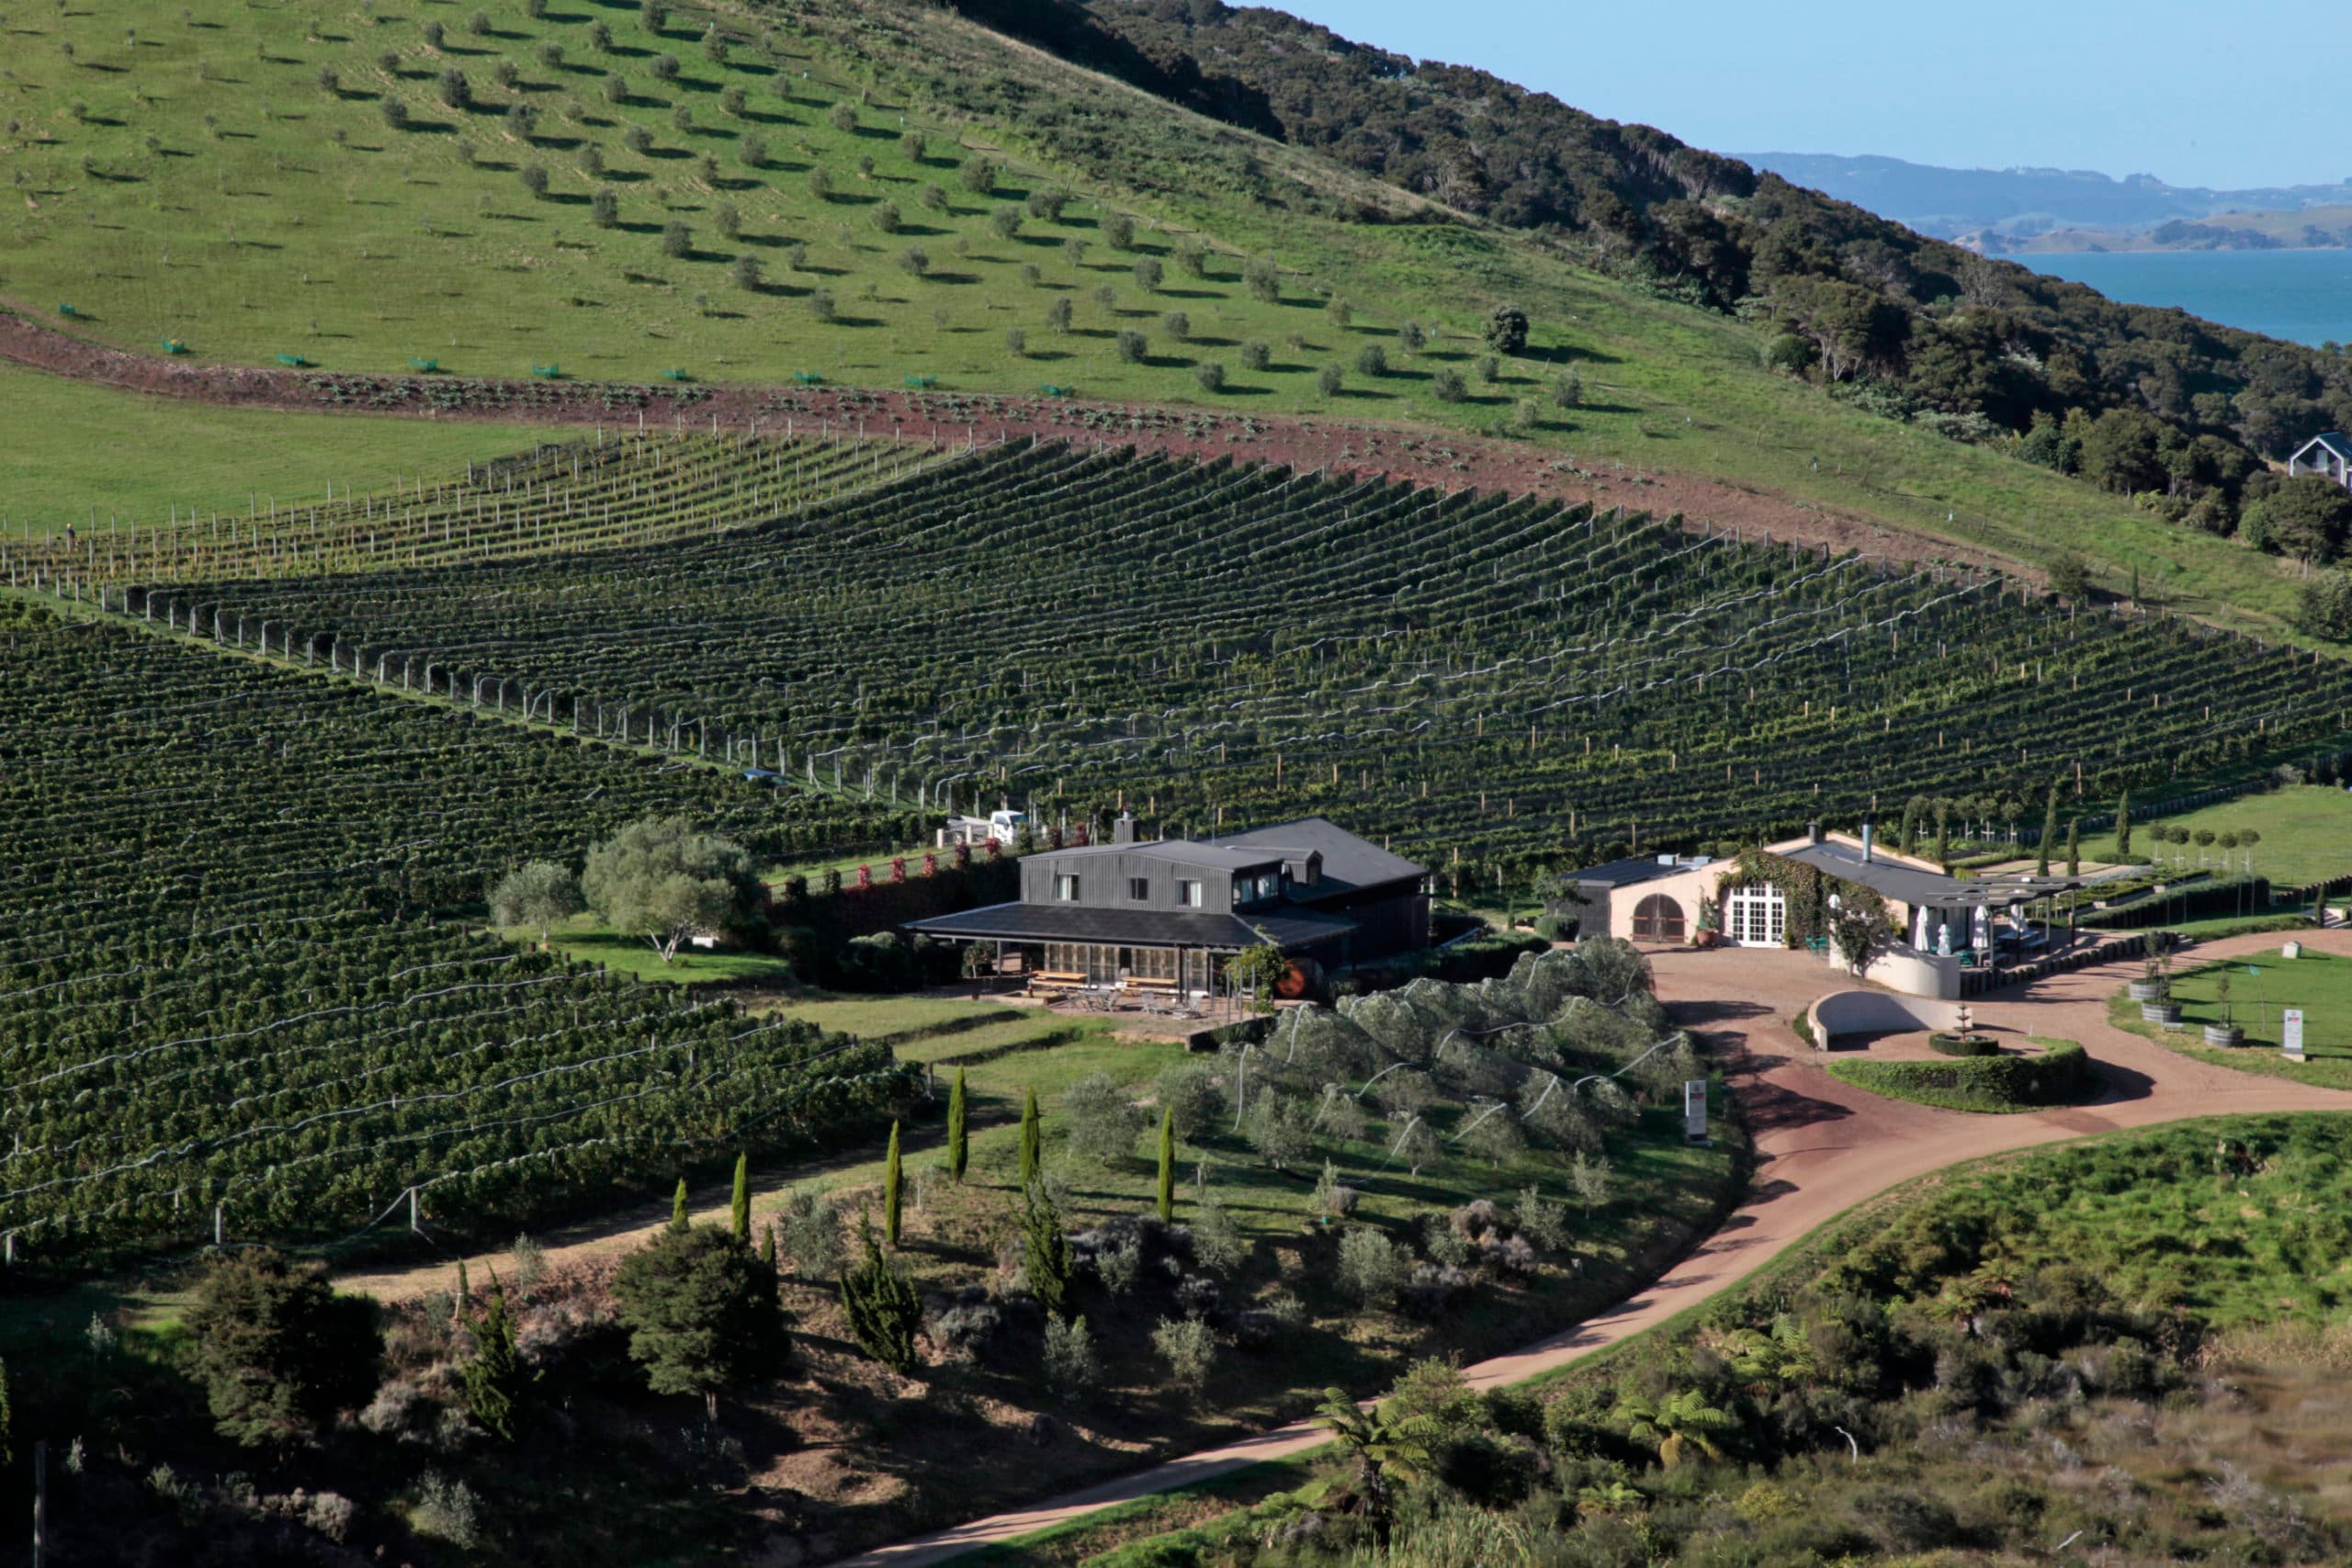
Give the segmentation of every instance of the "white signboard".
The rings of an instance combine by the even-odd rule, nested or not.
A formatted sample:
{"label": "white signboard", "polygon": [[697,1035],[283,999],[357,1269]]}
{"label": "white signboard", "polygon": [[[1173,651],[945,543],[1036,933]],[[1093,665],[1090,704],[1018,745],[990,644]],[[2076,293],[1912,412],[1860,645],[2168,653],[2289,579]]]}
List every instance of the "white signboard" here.
{"label": "white signboard", "polygon": [[2299,1009],[2283,1010],[2282,1021],[2282,1053],[2285,1059],[2293,1062],[2305,1061],[2303,1040],[2303,1011]]}
{"label": "white signboard", "polygon": [[1702,1144],[1708,1142],[1707,1119],[1707,1080],[1685,1080],[1686,1143]]}

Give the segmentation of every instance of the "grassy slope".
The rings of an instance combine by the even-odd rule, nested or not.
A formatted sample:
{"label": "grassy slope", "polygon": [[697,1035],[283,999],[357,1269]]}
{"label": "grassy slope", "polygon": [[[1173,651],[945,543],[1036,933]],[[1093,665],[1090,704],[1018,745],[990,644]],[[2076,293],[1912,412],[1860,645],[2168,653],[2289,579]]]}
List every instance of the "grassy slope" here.
{"label": "grassy slope", "polygon": [[160,522],[175,507],[181,515],[245,514],[253,497],[316,500],[331,481],[336,492],[386,490],[397,476],[435,474],[533,446],[542,434],[519,426],[487,423],[435,423],[354,415],[275,413],[120,393],[0,363],[0,426],[13,434],[0,441],[0,533],[62,527],[107,528],[110,516]]}
{"label": "grassy slope", "polygon": [[[2221,831],[2252,829],[2263,835],[2251,852],[2253,869],[2280,887],[2305,885],[2352,872],[2352,793],[2322,785],[2301,785],[2242,797],[2163,819],[2168,825]],[[2146,837],[2146,824],[2135,822],[2133,850],[2141,857],[2160,852],[2169,864],[2177,858],[2183,869],[2196,870],[2200,858],[2217,871],[2226,855],[2233,869],[2243,867],[2250,852],[2174,844],[2156,845]],[[2114,836],[2110,833],[2086,838],[2081,846],[2085,860],[2100,863],[2115,859]]]}
{"label": "grassy slope", "polygon": [[[879,90],[849,133],[828,121],[865,67],[781,28],[771,57],[737,9],[720,11],[743,39],[725,67],[702,58],[700,12],[649,39],[632,8],[568,6],[532,21],[518,0],[486,3],[487,36],[466,30],[473,8],[437,5],[323,18],[202,2],[10,17],[17,67],[0,96],[17,126],[6,156],[28,199],[11,225],[6,295],[40,312],[72,301],[96,337],[152,352],[169,335],[203,358],[260,364],[297,352],[332,368],[397,369],[427,355],[453,373],[519,375],[550,362],[580,375],[645,379],[673,367],[711,378],[783,379],[796,370],[884,387],[926,374],[951,389],[1027,391],[1048,380],[1099,397],[1326,412],[1492,431],[1566,358],[1578,362],[1589,402],[1541,437],[1585,468],[1668,468],[1724,478],[2035,560],[2069,543],[2200,613],[2279,612],[2293,587],[2266,558],[2135,513],[2112,498],[1998,456],[1855,413],[1759,368],[1747,327],[1579,273],[1522,238],[1467,227],[1340,224],[1237,198],[1090,191],[999,127],[957,128],[1008,151],[1015,171],[986,199],[960,188],[954,135],[937,137],[921,165],[899,149],[900,125],[938,127],[938,115]],[[1537,320],[1536,355],[1460,405],[1434,400],[1431,371],[1471,367],[1484,306],[1520,298]],[[1105,200],[1145,218],[1144,250],[1168,264],[1171,227],[1206,229],[1223,253],[1202,279],[1175,269],[1154,295],[1099,237]],[[1410,316],[1452,335],[1376,386],[1357,374],[1336,404],[1315,391],[1313,375]],[[923,36],[979,69],[1027,73],[1043,88],[1126,93],[942,18]],[[1078,194],[1063,219],[999,239],[988,215],[1046,181]],[[1384,208],[1402,197],[1269,145],[1283,177],[1342,186]],[[1238,276],[1243,253],[1276,254],[1293,275],[1282,304],[1250,299]],[[518,98],[541,109],[537,145],[525,144],[497,110]],[[466,72],[479,107],[446,108],[435,79],[447,67]],[[1121,364],[1113,340],[1128,327],[1154,334],[1147,364]],[[620,197],[620,228],[596,229],[587,202],[599,183]],[[1199,132],[1189,116],[1129,94],[1177,138]],[[768,281],[753,293],[729,281],[737,254],[760,259]],[[1354,325],[1341,330],[1309,285],[1358,301]],[[1213,358],[1232,373],[1223,395],[1202,392],[1193,367]],[[1269,373],[1243,373],[1238,349],[1252,339],[1273,347]],[[1053,297],[1073,300],[1076,331],[1057,336],[1044,319]],[[665,256],[661,231],[673,220],[692,229],[692,254]],[[766,166],[744,166],[735,149],[746,130],[766,141]],[[929,253],[932,276],[918,281],[899,265],[910,243]],[[877,232],[874,210],[887,198],[902,209],[901,233]],[[535,200],[519,180],[526,164],[548,171],[548,195]],[[1191,315],[1192,342],[1161,336],[1164,311]],[[415,129],[387,128],[384,97],[408,104]],[[741,242],[718,232],[722,202],[742,214]],[[951,194],[944,213],[919,205],[926,183]],[[808,296],[831,293],[838,318],[819,321]],[[683,62],[674,84],[652,73],[664,52]],[[729,85],[747,92],[743,117],[721,107]],[[614,34],[609,55],[588,41],[596,19]],[[521,73],[513,90],[492,80],[502,59]],[[651,137],[643,156],[624,145],[631,126]],[[811,194],[811,169],[827,171],[831,195]],[[437,51],[423,41],[428,21],[447,29]],[[1026,356],[1006,346],[1012,327],[1028,333]]]}

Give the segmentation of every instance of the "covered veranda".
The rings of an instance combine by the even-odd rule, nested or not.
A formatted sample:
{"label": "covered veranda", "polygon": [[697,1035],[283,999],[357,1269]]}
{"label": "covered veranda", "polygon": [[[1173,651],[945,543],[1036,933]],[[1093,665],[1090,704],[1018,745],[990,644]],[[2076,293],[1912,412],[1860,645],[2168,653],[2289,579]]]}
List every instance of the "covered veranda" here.
{"label": "covered veranda", "polygon": [[1303,971],[1342,964],[1354,922],[1334,917],[1291,912],[1250,919],[1239,916],[1009,904],[910,922],[908,931],[964,943],[979,955],[967,972],[1058,1007],[1105,1012],[1131,1011],[1212,1021],[1245,1016],[1252,1000],[1233,973],[1232,959],[1253,947],[1275,945]]}

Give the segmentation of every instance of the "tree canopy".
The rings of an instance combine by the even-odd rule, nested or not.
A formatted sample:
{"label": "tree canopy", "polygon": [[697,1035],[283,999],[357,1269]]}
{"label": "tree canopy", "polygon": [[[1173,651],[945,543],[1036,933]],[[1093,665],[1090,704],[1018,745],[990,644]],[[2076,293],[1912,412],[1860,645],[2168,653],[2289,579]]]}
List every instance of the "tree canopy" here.
{"label": "tree canopy", "polygon": [[629,1331],[629,1352],[645,1368],[649,1386],[659,1394],[699,1394],[715,1416],[718,1393],[774,1371],[787,1348],[775,1275],[726,1231],[710,1225],[660,1230],[647,1246],[628,1257],[616,1276],[613,1288],[621,1324]]}
{"label": "tree canopy", "polygon": [[364,1403],[375,1389],[380,1346],[372,1303],[362,1297],[336,1295],[316,1266],[297,1266],[277,1251],[254,1248],[232,1253],[212,1265],[186,1319],[192,1337],[189,1370],[206,1388],[209,1406],[220,1434],[248,1447],[287,1447],[311,1437],[337,1412]]}
{"label": "tree canopy", "polygon": [[488,902],[492,918],[501,927],[526,927],[537,929],[543,946],[548,940],[553,926],[581,910],[583,900],[578,881],[567,868],[550,862],[533,861],[507,874],[492,890]]}
{"label": "tree canopy", "polygon": [[640,819],[590,850],[581,886],[590,906],[615,928],[648,938],[665,963],[673,960],[677,948],[689,937],[748,921],[757,907],[761,890],[749,852],[730,840],[696,829],[685,818],[672,818]]}

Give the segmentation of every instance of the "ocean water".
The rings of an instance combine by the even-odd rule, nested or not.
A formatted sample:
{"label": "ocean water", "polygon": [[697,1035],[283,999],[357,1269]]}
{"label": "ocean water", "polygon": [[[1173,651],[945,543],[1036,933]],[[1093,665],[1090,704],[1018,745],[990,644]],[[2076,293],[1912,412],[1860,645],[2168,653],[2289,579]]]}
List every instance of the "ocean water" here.
{"label": "ocean water", "polygon": [[2011,258],[2038,271],[2086,284],[2115,300],[2152,306],[2176,306],[2221,323],[2314,345],[2326,342],[2352,343],[2352,250],[2316,250],[2112,253],[2017,255]]}

